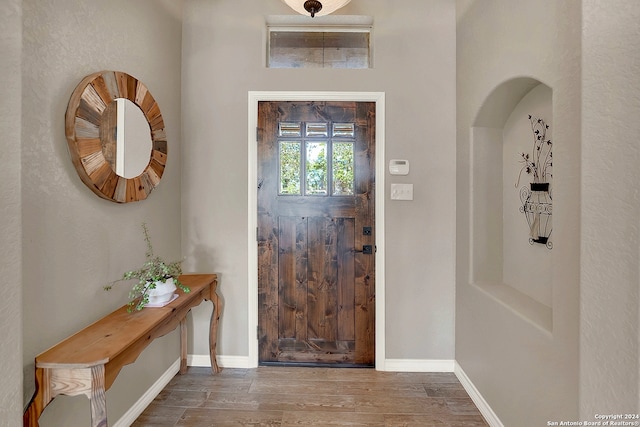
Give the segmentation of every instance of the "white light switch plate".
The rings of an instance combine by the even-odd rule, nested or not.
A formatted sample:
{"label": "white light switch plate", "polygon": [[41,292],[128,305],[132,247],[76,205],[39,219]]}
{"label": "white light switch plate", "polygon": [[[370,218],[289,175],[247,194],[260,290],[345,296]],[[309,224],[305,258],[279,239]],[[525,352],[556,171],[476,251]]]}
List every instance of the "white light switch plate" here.
{"label": "white light switch plate", "polygon": [[391,200],[413,200],[413,184],[391,184]]}

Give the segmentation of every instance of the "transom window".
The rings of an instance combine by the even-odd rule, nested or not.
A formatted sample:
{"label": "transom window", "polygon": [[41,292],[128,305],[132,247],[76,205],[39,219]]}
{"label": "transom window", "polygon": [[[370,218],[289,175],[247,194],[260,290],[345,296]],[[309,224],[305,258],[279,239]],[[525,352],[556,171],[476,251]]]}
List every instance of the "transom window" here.
{"label": "transom window", "polygon": [[279,162],[279,195],[306,196],[354,196],[354,159],[355,127],[353,123],[307,122],[280,122],[278,130]]}
{"label": "transom window", "polygon": [[370,28],[355,28],[348,30],[332,30],[312,28],[302,29],[273,29],[269,28],[268,59],[267,67],[272,68],[327,68],[360,69],[371,68],[370,51]]}

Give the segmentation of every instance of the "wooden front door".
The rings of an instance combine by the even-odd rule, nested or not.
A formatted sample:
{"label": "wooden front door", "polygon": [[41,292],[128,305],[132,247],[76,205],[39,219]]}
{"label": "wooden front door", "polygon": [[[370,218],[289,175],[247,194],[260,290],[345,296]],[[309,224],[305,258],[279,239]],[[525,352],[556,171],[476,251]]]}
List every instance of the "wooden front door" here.
{"label": "wooden front door", "polygon": [[373,366],[375,353],[375,231],[374,227],[375,129],[375,102],[285,102],[279,101],[258,103],[258,246],[259,360],[261,364],[280,363],[355,365]]}

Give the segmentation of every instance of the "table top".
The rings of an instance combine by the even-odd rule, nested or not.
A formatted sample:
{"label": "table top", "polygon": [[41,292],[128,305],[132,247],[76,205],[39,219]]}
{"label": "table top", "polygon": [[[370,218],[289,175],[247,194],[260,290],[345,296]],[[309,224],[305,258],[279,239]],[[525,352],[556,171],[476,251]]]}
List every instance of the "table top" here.
{"label": "table top", "polygon": [[[209,297],[208,288],[218,277],[214,274],[186,274],[179,277],[180,281],[191,290],[188,294],[179,289],[175,290],[179,297],[164,307],[147,307],[142,310],[129,313],[127,304],[122,307],[62,341],[39,355],[35,358],[36,368],[64,367],[73,368],[84,368],[107,363],[130,346],[141,340],[153,330],[167,322],[173,317],[179,308],[190,305],[197,305],[201,299]],[[214,287],[210,292],[216,292]]]}

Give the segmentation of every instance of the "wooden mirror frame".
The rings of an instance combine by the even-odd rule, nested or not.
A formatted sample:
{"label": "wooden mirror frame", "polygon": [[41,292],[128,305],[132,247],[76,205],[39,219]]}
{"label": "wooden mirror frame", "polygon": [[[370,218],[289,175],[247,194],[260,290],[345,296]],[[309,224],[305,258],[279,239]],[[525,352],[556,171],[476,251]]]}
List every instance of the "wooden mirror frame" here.
{"label": "wooden mirror frame", "polygon": [[[73,164],[81,179],[94,193],[103,198],[118,203],[124,203],[144,200],[159,183],[165,168],[167,156],[167,142],[163,119],[159,107],[147,88],[142,82],[126,73],[115,71],[101,71],[86,76],[77,86],[71,96],[65,116],[66,137]],[[150,127],[152,146],[149,162],[141,174],[130,179],[117,175],[103,153],[103,142],[100,138],[100,130],[103,113],[109,104],[118,98],[126,98],[138,106],[142,111]]]}

